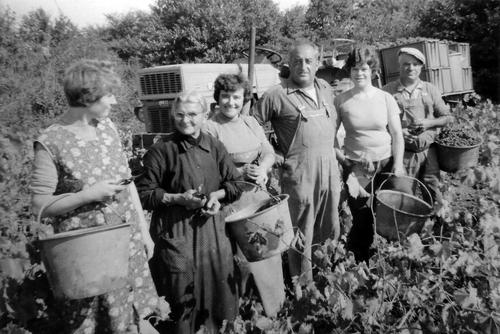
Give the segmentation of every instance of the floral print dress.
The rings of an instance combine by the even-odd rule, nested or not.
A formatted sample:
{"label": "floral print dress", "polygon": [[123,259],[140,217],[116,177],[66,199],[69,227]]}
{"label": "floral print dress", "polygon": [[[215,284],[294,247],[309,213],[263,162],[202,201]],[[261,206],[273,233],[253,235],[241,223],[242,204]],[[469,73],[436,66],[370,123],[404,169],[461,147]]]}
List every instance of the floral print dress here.
{"label": "floral print dress", "polygon": [[[66,328],[65,333],[125,333],[131,325],[137,325],[139,320],[153,313],[160,304],[151,276],[140,230],[137,224],[138,215],[128,189],[115,196],[112,203],[92,203],[60,216],[50,218],[56,233],[102,225],[113,225],[127,222],[131,224],[131,233],[129,247],[129,280],[127,286],[99,296],[76,300],[64,300],[60,302],[61,321]],[[37,140],[50,154],[57,168],[58,180],[54,195],[66,193],[75,193],[89,187],[101,180],[126,178],[130,176],[126,157],[122,149],[118,133],[111,120],[105,119],[95,123],[97,140],[84,140],[64,126],[55,124],[44,130]]]}

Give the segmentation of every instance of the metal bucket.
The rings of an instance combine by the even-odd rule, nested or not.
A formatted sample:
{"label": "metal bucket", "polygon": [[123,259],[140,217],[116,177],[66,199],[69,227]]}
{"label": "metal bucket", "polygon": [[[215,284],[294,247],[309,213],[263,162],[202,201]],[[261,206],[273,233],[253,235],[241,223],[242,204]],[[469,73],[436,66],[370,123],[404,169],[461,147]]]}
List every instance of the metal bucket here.
{"label": "metal bucket", "polygon": [[64,297],[71,299],[80,299],[99,295],[125,286],[128,278],[128,268],[130,233],[130,223],[111,226],[107,225],[60,233],[39,240],[42,259],[46,269],[49,281],[55,296],[59,298]]}
{"label": "metal bucket", "polygon": [[[415,195],[395,189],[384,189],[383,186],[387,183],[387,178],[380,186],[376,193],[375,227],[378,234],[387,239],[393,241],[398,240],[402,236],[407,236],[413,233],[419,233],[422,229],[426,220],[432,215],[433,206]],[[425,191],[428,198],[432,198],[428,190],[423,183],[416,179],[408,176],[393,176],[401,182],[390,182],[388,183],[401,185],[403,180],[414,182],[419,186],[422,192]],[[403,189],[415,189],[415,187],[406,185]]]}
{"label": "metal bucket", "polygon": [[289,194],[283,194],[255,203],[251,203],[244,208],[236,212],[225,218],[226,223],[230,236],[235,240],[248,261],[251,262],[262,260],[284,252],[289,248],[294,236],[292,224],[288,206],[288,202]]}
{"label": "metal bucket", "polygon": [[481,142],[475,145],[466,147],[456,147],[448,146],[436,143],[437,149],[438,161],[440,169],[446,172],[456,172],[463,169],[476,166],[478,161]]}

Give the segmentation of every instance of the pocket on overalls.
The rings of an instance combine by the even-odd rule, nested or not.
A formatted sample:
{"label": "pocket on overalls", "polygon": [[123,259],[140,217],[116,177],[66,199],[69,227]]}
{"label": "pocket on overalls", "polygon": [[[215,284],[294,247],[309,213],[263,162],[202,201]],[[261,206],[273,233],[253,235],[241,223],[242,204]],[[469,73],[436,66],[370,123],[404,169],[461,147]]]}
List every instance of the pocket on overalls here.
{"label": "pocket on overalls", "polygon": [[332,116],[332,111],[328,111],[330,117],[327,116],[327,108],[326,106],[319,109],[315,109],[309,110],[305,116],[308,120],[302,120],[303,123],[302,128],[302,137],[301,137],[303,146],[314,149],[317,145],[322,146],[331,141],[333,148],[333,143],[335,128],[334,124],[335,120]]}

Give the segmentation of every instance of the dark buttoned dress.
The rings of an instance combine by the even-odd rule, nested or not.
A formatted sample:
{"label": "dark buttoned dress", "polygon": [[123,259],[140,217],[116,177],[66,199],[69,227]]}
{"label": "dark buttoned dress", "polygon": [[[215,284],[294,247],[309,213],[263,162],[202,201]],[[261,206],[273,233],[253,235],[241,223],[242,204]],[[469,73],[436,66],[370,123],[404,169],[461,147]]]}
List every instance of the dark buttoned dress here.
{"label": "dark buttoned dress", "polygon": [[201,185],[202,192],[207,195],[222,188],[226,191],[225,202],[229,203],[237,199],[241,193],[240,187],[233,181],[242,179],[222,143],[216,139],[206,134],[202,134],[196,139],[176,133],[164,141],[153,145],[144,156],[144,172],[138,180],[137,185],[144,208],[152,211],[150,231],[155,244],[155,253],[150,263],[152,275],[159,294],[166,297],[172,308],[172,322],[168,333],[194,333],[203,325],[211,332],[217,332],[224,319],[232,320],[238,313],[238,297],[234,275],[233,252],[231,244],[226,234],[224,220],[225,213],[224,209],[214,216],[203,216],[199,210],[192,210],[180,205],[167,205],[162,203],[163,193],[182,193],[190,189],[196,189]]}

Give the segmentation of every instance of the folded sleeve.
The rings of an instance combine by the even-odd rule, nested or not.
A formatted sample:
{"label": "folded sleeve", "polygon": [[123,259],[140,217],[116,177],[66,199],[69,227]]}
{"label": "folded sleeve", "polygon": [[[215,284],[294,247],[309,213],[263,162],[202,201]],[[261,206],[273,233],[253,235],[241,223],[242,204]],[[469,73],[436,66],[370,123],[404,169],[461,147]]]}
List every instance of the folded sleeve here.
{"label": "folded sleeve", "polygon": [[434,111],[434,117],[438,117],[451,115],[450,114],[450,109],[448,106],[444,101],[438,88],[432,85],[428,85],[428,89],[430,94],[431,95],[434,106],[433,105]]}
{"label": "folded sleeve", "polygon": [[276,110],[275,106],[275,102],[271,93],[272,92],[265,92],[262,96],[257,102],[252,111],[252,117],[253,115],[260,125],[263,125],[274,117],[275,110]]}

